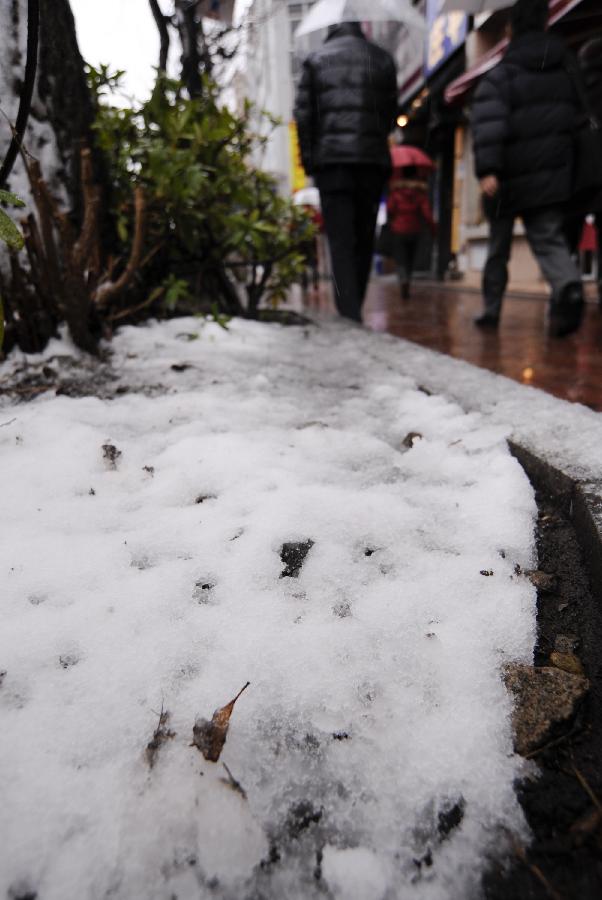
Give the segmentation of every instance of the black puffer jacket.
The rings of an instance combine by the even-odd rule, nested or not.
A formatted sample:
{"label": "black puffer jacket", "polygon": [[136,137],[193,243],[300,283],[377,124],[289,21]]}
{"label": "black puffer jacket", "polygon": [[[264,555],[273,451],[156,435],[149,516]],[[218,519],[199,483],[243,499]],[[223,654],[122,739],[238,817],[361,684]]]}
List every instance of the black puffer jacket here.
{"label": "black puffer jacket", "polygon": [[588,100],[591,108],[600,123],[602,123],[602,36],[589,40],[582,48],[579,54],[579,62],[583,76]]}
{"label": "black puffer jacket", "polygon": [[[602,36],[589,40],[582,48],[579,53],[579,63],[581,70],[587,99],[590,109],[602,127]],[[588,203],[589,209],[596,210],[602,216],[602,190],[595,195],[589,198]]]}
{"label": "black puffer jacket", "polygon": [[294,114],[297,122],[302,160],[306,172],[311,175],[327,166],[346,164],[359,164],[390,168],[390,157],[387,138],[394,126],[397,109],[397,91],[395,65],[391,56],[384,50],[366,40],[358,26],[352,23],[340,25],[319,49],[305,60],[297,95]]}
{"label": "black puffer jacket", "polygon": [[567,62],[571,59],[563,43],[555,36],[548,33],[528,33],[517,38],[511,42],[504,58],[482,81],[475,94],[472,111],[472,123],[476,174],[479,179],[494,173],[502,183],[498,208],[501,213],[519,213],[525,210],[561,204],[570,198],[572,187],[573,155],[573,133],[580,111],[576,89],[566,69]]}

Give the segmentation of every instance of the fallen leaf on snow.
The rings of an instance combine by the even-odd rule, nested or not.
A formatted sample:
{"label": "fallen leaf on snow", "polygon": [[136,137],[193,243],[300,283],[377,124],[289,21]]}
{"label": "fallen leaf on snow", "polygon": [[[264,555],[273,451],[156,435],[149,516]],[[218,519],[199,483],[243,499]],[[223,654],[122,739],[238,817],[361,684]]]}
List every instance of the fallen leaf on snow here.
{"label": "fallen leaf on snow", "polygon": [[423,439],[423,434],[416,432],[411,432],[402,440],[402,446],[408,449],[411,449],[417,441]]}
{"label": "fallen leaf on snow", "polygon": [[153,768],[160,749],[167,740],[174,738],[177,734],[168,728],[169,719],[171,714],[162,708],[159,717],[159,721],[151,740],[147,745],[146,750],[146,757],[150,767]]}
{"label": "fallen leaf on snow", "polygon": [[556,593],[558,586],[558,580],[557,576],[538,570],[529,570],[524,573],[535,587],[539,591],[543,593]]}
{"label": "fallen leaf on snow", "polygon": [[248,681],[235,697],[225,706],[216,710],[213,714],[211,721],[204,719],[197,719],[193,728],[193,745],[199,749],[207,761],[217,762],[226,740],[231,715],[237,700],[250,684]]}

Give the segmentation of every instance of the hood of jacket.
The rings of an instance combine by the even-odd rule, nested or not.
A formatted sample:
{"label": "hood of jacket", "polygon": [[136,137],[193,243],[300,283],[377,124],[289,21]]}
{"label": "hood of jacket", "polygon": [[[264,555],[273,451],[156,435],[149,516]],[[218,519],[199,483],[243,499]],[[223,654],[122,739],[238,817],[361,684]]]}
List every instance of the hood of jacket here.
{"label": "hood of jacket", "polygon": [[359,22],[344,22],[339,24],[330,26],[328,32],[325,42],[341,37],[350,36],[366,39]]}
{"label": "hood of jacket", "polygon": [[531,71],[544,71],[561,67],[568,51],[561,39],[551,33],[529,32],[512,40],[509,45],[504,58],[506,62],[514,64]]}

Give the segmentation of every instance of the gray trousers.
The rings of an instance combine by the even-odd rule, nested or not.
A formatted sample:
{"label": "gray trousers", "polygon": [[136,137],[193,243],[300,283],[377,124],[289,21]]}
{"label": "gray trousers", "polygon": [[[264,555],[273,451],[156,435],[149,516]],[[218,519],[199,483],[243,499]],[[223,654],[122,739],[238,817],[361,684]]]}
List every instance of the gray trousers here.
{"label": "gray trousers", "polygon": [[[571,256],[564,233],[564,218],[562,212],[554,207],[523,212],[522,217],[530,247],[551,290],[552,299],[559,298],[568,284],[580,283],[581,275]],[[490,218],[490,233],[487,259],[483,273],[482,288],[485,312],[499,317],[508,279],[508,264],[511,252],[514,217]]]}

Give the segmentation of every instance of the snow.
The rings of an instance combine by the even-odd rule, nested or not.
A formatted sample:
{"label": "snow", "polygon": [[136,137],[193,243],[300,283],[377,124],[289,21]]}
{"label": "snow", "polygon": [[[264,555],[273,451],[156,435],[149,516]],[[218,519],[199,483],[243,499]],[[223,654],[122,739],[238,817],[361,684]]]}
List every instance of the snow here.
{"label": "snow", "polygon": [[[124,72],[119,101],[131,102],[132,97],[141,103],[151,95],[156,78],[156,69],[159,59],[159,34],[151,13],[148,0],[105,0],[100,4],[86,0],[70,0],[70,5],[75,19],[78,42],[83,58],[93,66],[108,65],[112,72],[119,70]],[[167,12],[172,5],[160,0],[160,5]]]}
{"label": "snow", "polygon": [[507,378],[445,355],[387,335],[375,335],[371,350],[374,355],[395,359],[397,370],[417,378],[421,386],[460,404],[464,410],[477,411],[491,423],[507,426],[511,438],[572,479],[584,482],[602,482],[602,415],[578,403],[571,403],[554,397],[536,388],[519,384]]}
{"label": "snow", "polygon": [[[0,6],[0,34],[4,39],[3,51],[0,57],[0,160],[4,159],[12,138],[11,126],[15,125],[20,101],[15,93],[15,85],[23,82],[25,72],[27,36],[27,0],[5,0]],[[67,198],[64,180],[65,160],[61,158],[55,133],[47,120],[48,112],[36,88],[32,100],[32,108],[25,133],[24,147],[40,164],[43,175],[53,194],[60,202],[66,203]],[[9,179],[9,188],[26,202],[29,211],[35,208],[29,180],[22,159],[18,156]],[[18,219],[25,217],[19,214]]]}
{"label": "snow", "polygon": [[[526,765],[512,753],[510,703],[499,674],[507,661],[531,661],[535,630],[535,590],[514,568],[534,566],[534,500],[530,484],[505,445],[511,426],[417,389],[423,370],[409,374],[412,349],[337,323],[290,329],[234,320],[227,331],[196,318],[122,329],[113,342],[115,370],[132,391],[109,400],[43,395],[29,404],[4,408],[0,416],[3,515],[0,561],[3,582],[0,678],[0,896],[34,893],[44,900],[87,898],[341,898],[345,900],[452,900],[476,897],[488,858],[503,851],[506,832],[528,837],[513,785]],[[228,702],[248,680],[251,684],[237,702],[220,762],[208,763],[191,743],[193,723]],[[281,544],[313,540],[298,578],[282,578]],[[151,769],[144,754],[164,708],[174,735],[161,748]],[[113,464],[102,455],[107,443],[121,451]],[[70,352],[57,341],[43,357]],[[0,369],[1,377],[20,359],[16,353]],[[224,762],[247,796],[233,789]]]}

